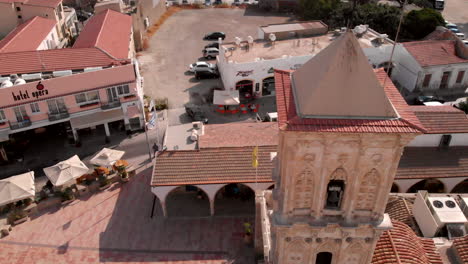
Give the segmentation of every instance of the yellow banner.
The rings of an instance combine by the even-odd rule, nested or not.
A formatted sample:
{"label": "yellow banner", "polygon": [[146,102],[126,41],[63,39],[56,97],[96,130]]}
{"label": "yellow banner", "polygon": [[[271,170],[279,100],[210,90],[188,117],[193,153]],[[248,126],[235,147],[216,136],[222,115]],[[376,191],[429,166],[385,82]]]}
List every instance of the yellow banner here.
{"label": "yellow banner", "polygon": [[254,148],[252,154],[252,167],[257,168],[258,166],[258,146],[257,146],[255,147]]}

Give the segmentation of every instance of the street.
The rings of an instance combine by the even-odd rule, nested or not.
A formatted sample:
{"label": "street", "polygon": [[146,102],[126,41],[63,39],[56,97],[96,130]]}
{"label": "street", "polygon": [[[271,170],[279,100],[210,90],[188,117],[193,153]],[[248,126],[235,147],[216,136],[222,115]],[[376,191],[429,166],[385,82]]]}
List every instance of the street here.
{"label": "street", "polygon": [[457,25],[461,32],[465,34],[465,36],[468,36],[468,1],[466,0],[446,0],[445,2],[445,6],[444,10],[442,14],[447,21],[457,24]]}

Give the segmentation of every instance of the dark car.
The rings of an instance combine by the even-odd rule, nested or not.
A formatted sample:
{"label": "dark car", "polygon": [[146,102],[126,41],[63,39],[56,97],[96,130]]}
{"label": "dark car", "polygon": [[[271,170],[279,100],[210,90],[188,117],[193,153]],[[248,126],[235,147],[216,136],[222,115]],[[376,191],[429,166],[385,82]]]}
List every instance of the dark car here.
{"label": "dark car", "polygon": [[195,105],[190,104],[185,106],[185,110],[188,116],[194,121],[201,121],[206,124],[208,123],[208,119],[204,114],[201,108],[200,107]]}
{"label": "dark car", "polygon": [[198,71],[196,72],[195,73],[195,78],[198,79],[206,79],[215,78],[219,78],[219,73],[216,71]]}
{"label": "dark car", "polygon": [[214,42],[212,43],[211,43],[205,46],[204,49],[211,48],[215,48],[219,49],[219,44],[218,42]]}
{"label": "dark car", "polygon": [[224,32],[213,32],[211,33],[210,33],[204,36],[203,40],[218,40],[218,38],[222,38],[220,39],[224,40],[226,36]]}

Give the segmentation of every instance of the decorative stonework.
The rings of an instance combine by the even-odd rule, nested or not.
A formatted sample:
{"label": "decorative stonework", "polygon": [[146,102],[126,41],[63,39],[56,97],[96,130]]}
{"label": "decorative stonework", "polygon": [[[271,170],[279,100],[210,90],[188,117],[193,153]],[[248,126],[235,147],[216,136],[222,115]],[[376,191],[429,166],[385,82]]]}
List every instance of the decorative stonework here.
{"label": "decorative stonework", "polygon": [[332,174],[331,173],[330,180],[341,180],[346,181],[347,177],[347,173],[346,173],[345,169],[340,167],[341,168],[337,168]]}
{"label": "decorative stonework", "polygon": [[303,171],[296,176],[294,183],[294,209],[300,209],[309,208],[312,206],[313,190],[313,181],[314,175],[310,167],[306,167]]}
{"label": "decorative stonework", "polygon": [[307,249],[308,247],[306,243],[300,238],[296,238],[287,246],[288,250],[287,249],[286,259],[284,263],[289,264],[299,264],[308,263],[308,258],[309,252]]}
{"label": "decorative stonework", "polygon": [[379,182],[380,180],[380,175],[376,169],[374,168],[363,176],[360,182],[359,193],[356,201],[356,205],[355,209],[360,210],[373,210],[377,196]]}

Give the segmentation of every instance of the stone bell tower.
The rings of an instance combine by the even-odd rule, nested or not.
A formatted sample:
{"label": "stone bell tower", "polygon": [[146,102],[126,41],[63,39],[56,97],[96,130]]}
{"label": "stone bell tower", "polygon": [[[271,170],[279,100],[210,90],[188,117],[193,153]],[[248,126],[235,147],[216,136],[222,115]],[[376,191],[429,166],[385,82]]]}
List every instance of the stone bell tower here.
{"label": "stone bell tower", "polygon": [[280,135],[275,176],[276,185],[272,197],[270,220],[271,244],[269,262],[277,264],[370,264],[376,243],[383,231],[391,228],[391,222],[384,212],[389,193],[404,146],[420,132],[419,124],[390,80],[383,86],[385,72],[372,70],[353,32],[346,32],[295,72],[276,70],[275,75]]}

